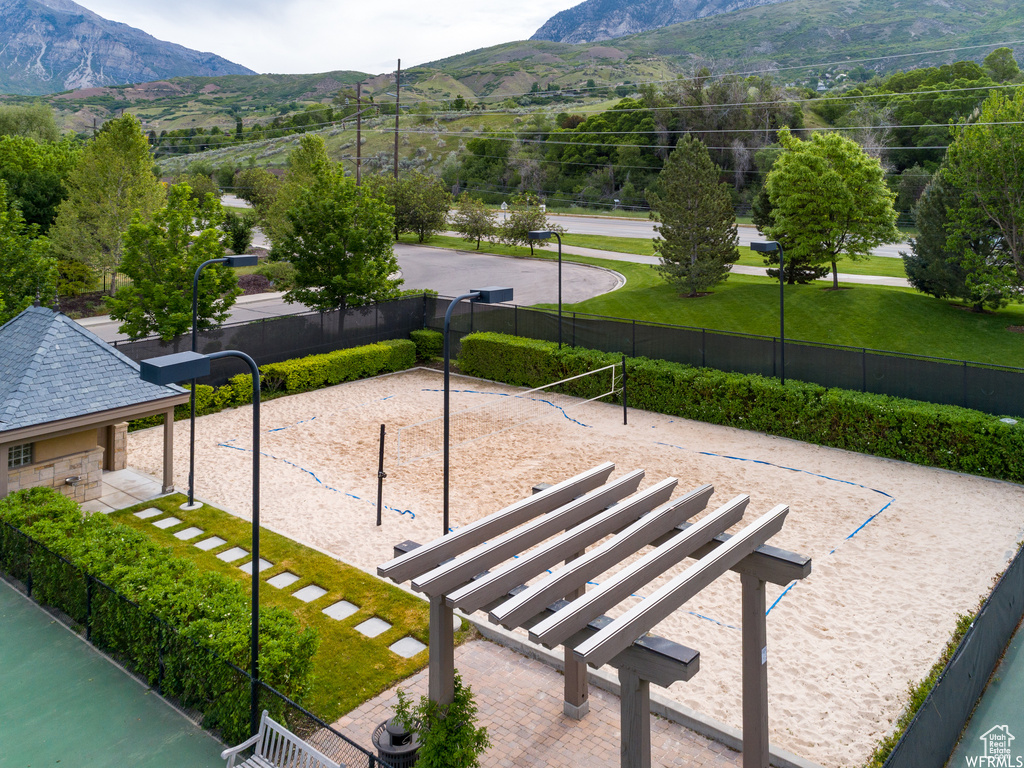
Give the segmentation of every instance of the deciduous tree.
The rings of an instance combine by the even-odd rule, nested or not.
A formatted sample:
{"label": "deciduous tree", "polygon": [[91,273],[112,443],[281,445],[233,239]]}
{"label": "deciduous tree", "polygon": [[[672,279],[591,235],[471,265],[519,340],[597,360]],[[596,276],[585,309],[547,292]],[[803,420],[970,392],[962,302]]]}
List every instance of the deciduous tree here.
{"label": "deciduous tree", "polygon": [[412,172],[397,179],[389,175],[375,175],[364,180],[364,185],[376,195],[381,197],[393,207],[397,233],[406,232],[416,234],[419,243],[424,242],[435,234],[445,229],[447,217],[451,202],[451,196],[439,178],[418,172]]}
{"label": "deciduous tree", "polygon": [[505,219],[500,225],[498,231],[498,238],[501,243],[511,246],[529,246],[533,256],[535,246],[543,248],[551,243],[546,240],[533,240],[529,238],[529,231],[543,230],[565,232],[564,228],[548,221],[545,211],[541,209],[540,199],[530,193],[523,193],[513,197]]}
{"label": "deciduous tree", "polygon": [[0,136],[0,179],[7,181],[9,198],[18,204],[27,223],[38,225],[44,235],[53,224],[59,205],[67,195],[65,184],[67,178],[79,161],[81,150],[77,144],[69,140],[57,142],[42,142],[26,136]]}
{"label": "deciduous tree", "polygon": [[703,143],[687,134],[669,156],[660,175],[661,195],[651,192],[649,197],[657,235],[654,240],[654,248],[662,263],[654,268],[670,283],[690,297],[695,297],[728,278],[730,266],[739,257],[737,227],[728,186],[720,181],[721,170],[710,158]]}
{"label": "deciduous tree", "polygon": [[46,238],[38,236],[38,227],[25,222],[17,206],[11,204],[4,181],[0,179],[0,326],[29,306],[38,296],[43,303],[50,304],[54,298],[57,273],[55,260],[49,257]]}
{"label": "deciduous tree", "polygon": [[768,237],[791,244],[786,254],[813,264],[831,264],[834,289],[838,289],[837,262],[845,257],[854,260],[866,258],[873,247],[899,239],[895,223],[894,196],[885,183],[884,172],[878,160],[870,157],[854,142],[836,133],[815,133],[809,141],[800,141],[785,128],[779,131],[779,140],[785,150],[775,163],[765,183],[772,207],[772,224],[765,229]]}
{"label": "deciduous tree", "polygon": [[[166,204],[149,220],[137,215],[126,232],[124,254],[119,271],[132,279],[132,284],[118,289],[116,294],[107,300],[111,317],[122,322],[119,331],[134,339],[155,333],[167,341],[190,330],[192,320],[191,309],[193,280],[196,269],[206,260],[223,257],[224,251],[218,226],[224,217],[221,206],[212,194],[197,202],[187,184],[171,186]],[[201,274],[198,296],[198,328],[208,328],[223,323],[240,290],[233,272],[220,265],[210,265]]]}
{"label": "deciduous tree", "polygon": [[471,242],[476,241],[476,250],[479,250],[482,239],[492,237],[496,231],[496,217],[494,211],[486,207],[483,202],[470,196],[468,192],[464,192],[459,198],[452,215],[452,227],[462,235],[463,239]]}
{"label": "deciduous tree", "polygon": [[149,221],[165,199],[164,189],[152,173],[152,159],[147,141],[137,118],[127,113],[118,118],[107,122],[85,150],[67,182],[68,196],[59,206],[56,220],[50,234],[57,255],[81,260],[96,270],[113,273],[119,266],[123,250],[123,236],[136,214],[141,222]]}
{"label": "deciduous tree", "polygon": [[394,223],[391,207],[364,187],[356,187],[353,180],[345,177],[341,168],[331,168],[320,173],[308,187],[299,189],[286,213],[289,226],[283,235],[274,242],[271,259],[291,261],[295,268],[295,285],[284,294],[287,302],[300,302],[317,310],[325,311],[395,298],[402,282],[391,277],[399,270],[392,246]]}
{"label": "deciduous tree", "polygon": [[274,244],[288,233],[290,226],[288,212],[301,194],[323,176],[330,174],[333,164],[328,156],[323,137],[318,135],[306,134],[300,137],[299,144],[289,155],[287,173],[266,212],[261,218],[264,232]]}

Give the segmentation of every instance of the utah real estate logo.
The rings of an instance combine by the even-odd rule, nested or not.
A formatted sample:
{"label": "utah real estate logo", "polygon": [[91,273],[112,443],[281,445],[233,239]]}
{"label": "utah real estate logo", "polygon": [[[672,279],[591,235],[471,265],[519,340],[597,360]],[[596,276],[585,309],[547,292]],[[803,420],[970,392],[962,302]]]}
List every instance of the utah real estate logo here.
{"label": "utah real estate logo", "polygon": [[997,725],[990,729],[978,738],[984,743],[984,754],[980,756],[966,756],[967,768],[1024,768],[1024,755],[1013,755],[1012,743],[1016,739],[1006,725]]}

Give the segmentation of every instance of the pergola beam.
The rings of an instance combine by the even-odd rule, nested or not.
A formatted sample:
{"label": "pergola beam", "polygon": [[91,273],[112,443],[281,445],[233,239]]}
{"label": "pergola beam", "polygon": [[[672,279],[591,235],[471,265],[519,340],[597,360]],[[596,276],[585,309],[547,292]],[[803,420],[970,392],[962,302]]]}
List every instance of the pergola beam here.
{"label": "pergola beam", "polygon": [[577,497],[603,485],[616,467],[613,462],[606,462],[550,487],[541,492],[514,503],[497,512],[466,525],[409,553],[400,556],[378,567],[377,572],[379,576],[399,583],[420,576],[453,557],[512,529],[537,516],[555,510]]}
{"label": "pergola beam", "polygon": [[[530,639],[548,647],[562,643],[590,620],[606,612],[640,588],[689,556],[697,548],[742,519],[749,497],[741,494],[702,520],[614,575],[563,610],[543,622],[530,631]],[[639,631],[632,640],[645,633]]]}
{"label": "pergola beam", "polygon": [[594,636],[575,648],[574,653],[577,659],[597,667],[609,662],[613,657],[677,609],[781,529],[789,510],[788,506],[780,505],[742,530],[728,542],[700,560],[642,602],[635,605]]}
{"label": "pergola beam", "polygon": [[[574,560],[590,546],[629,525],[669,499],[678,482],[676,478],[668,478],[643,491],[637,493],[501,567],[448,594],[447,601],[451,607],[472,612],[559,563]],[[562,595],[567,595],[579,586],[562,590]]]}
{"label": "pergola beam", "polygon": [[570,591],[583,587],[588,581],[609,569],[680,524],[704,510],[714,491],[711,485],[703,485],[680,498],[655,510],[621,531],[617,535],[530,586],[519,590],[515,596],[495,606],[489,613],[490,620],[512,630]]}
{"label": "pergola beam", "polygon": [[644,470],[636,470],[604,485],[539,518],[495,538],[473,551],[465,553],[412,580],[413,589],[431,596],[445,594],[469,582],[476,574],[489,569],[543,541],[557,532],[563,531],[600,512],[636,491],[644,475]]}

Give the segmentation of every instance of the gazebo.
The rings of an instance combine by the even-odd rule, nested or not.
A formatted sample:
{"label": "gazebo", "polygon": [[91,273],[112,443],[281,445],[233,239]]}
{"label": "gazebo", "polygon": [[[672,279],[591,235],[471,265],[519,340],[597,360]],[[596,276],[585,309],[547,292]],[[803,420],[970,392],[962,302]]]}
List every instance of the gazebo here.
{"label": "gazebo", "polygon": [[189,400],[189,392],[177,386],[159,386],[140,381],[139,365],[63,314],[39,306],[30,307],[0,327],[0,498],[19,489],[42,486],[55,487],[81,503],[100,497],[103,471],[121,469],[126,465],[127,421],[157,415],[163,415],[164,445],[162,490],[166,493],[173,491],[173,437],[174,407]]}

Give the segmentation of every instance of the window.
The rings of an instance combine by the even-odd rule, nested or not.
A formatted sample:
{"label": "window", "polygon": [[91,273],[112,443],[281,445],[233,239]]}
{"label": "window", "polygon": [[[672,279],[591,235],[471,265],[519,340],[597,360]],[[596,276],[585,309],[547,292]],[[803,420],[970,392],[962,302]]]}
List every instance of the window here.
{"label": "window", "polygon": [[32,463],[32,442],[23,444],[10,446],[8,450],[8,469],[16,468],[28,465]]}

